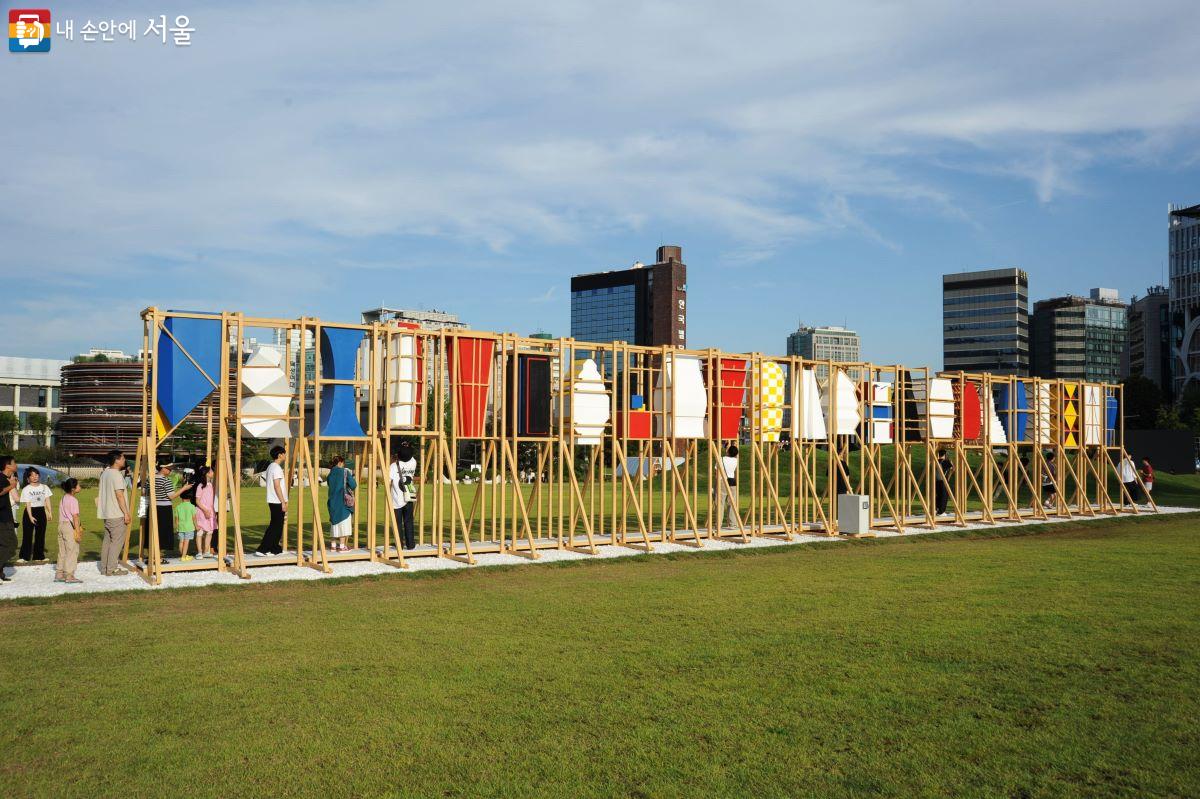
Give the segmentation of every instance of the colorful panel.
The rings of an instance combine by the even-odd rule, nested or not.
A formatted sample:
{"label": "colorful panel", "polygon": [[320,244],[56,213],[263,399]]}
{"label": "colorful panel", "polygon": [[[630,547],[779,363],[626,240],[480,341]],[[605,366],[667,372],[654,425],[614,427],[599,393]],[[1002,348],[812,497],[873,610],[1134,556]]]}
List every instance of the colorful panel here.
{"label": "colorful panel", "polygon": [[173,316],[167,318],[162,325],[166,332],[159,333],[156,369],[158,410],[159,422],[169,429],[181,423],[215,388],[215,382],[220,380],[222,338],[221,333],[222,324],[220,319],[197,319]]}
{"label": "colorful panel", "polygon": [[1117,443],[1117,436],[1120,420],[1120,412],[1118,396],[1109,394],[1105,399],[1105,441],[1107,446],[1115,446]]}
{"label": "colorful panel", "polygon": [[[388,422],[390,426],[400,428],[421,427],[425,392],[424,340],[414,333],[393,334],[387,338],[387,363],[386,376],[388,387]],[[408,323],[396,323],[397,327],[407,330],[419,330],[419,325]]]}
{"label": "colorful panel", "polygon": [[630,440],[650,440],[652,432],[652,413],[648,410],[625,410],[618,415],[617,433],[620,437]]}
{"label": "colorful panel", "polygon": [[493,359],[495,351],[495,341],[488,338],[454,337],[448,340],[449,346],[447,352],[449,369],[454,383],[453,390],[456,402],[455,429],[457,437],[470,438],[479,438],[483,436],[493,371]]}
{"label": "colorful panel", "polygon": [[918,413],[927,420],[928,439],[936,440],[953,440],[956,432],[956,414],[955,391],[951,380],[944,378],[931,378],[924,383],[914,385],[914,391],[918,400]]}
{"label": "colorful panel", "polygon": [[748,372],[746,359],[738,358],[721,358],[719,362],[718,393],[720,404],[719,414],[714,414],[717,418],[717,428],[713,434],[713,438],[722,441],[738,439],[744,408]]}
{"label": "colorful panel", "polygon": [[1028,433],[1029,423],[1029,401],[1025,382],[1018,380],[1011,383],[1003,383],[996,388],[994,403],[1008,440],[1015,442],[1025,441]]}
{"label": "colorful panel", "polygon": [[786,380],[784,370],[778,363],[771,361],[763,361],[756,371],[755,377],[759,392],[758,401],[754,410],[754,425],[762,442],[778,442],[782,431],[783,409],[785,402],[785,388]]}
{"label": "colorful panel", "polygon": [[1060,387],[1061,420],[1060,434],[1063,445],[1072,447],[1080,445],[1080,428],[1079,387],[1077,383],[1061,383]]}
{"label": "colorful panel", "polygon": [[866,426],[866,432],[867,440],[871,443],[879,444],[892,443],[894,439],[893,425],[892,384],[876,381],[869,384],[870,388],[870,394],[868,406],[869,422]]}
{"label": "colorful panel", "polygon": [[968,381],[955,381],[953,385],[957,412],[954,434],[956,438],[966,441],[974,441],[981,438],[982,428],[982,410],[978,385]]}
{"label": "colorful panel", "polygon": [[793,383],[791,424],[793,440],[825,441],[828,437],[817,378],[812,368],[806,368],[798,371]]}
{"label": "colorful panel", "polygon": [[[319,421],[318,431],[320,436],[342,438],[361,437],[366,435],[358,416],[358,404],[355,386],[346,384],[321,385]],[[321,377],[325,380],[356,380],[359,350],[365,337],[365,330],[322,326],[320,331]]]}
{"label": "colorful panel", "polygon": [[826,419],[830,420],[834,435],[857,435],[860,420],[858,397],[853,382],[842,370],[834,369],[832,374],[823,387],[822,400]]}
{"label": "colorful panel", "polygon": [[1048,445],[1053,441],[1054,419],[1054,403],[1050,384],[1039,382],[1036,389],[1037,398],[1034,411],[1033,422],[1027,439],[1041,445]]}
{"label": "colorful panel", "polygon": [[595,361],[587,357],[579,366],[571,385],[570,404],[571,423],[574,431],[576,445],[597,445],[601,443],[605,428],[611,414],[609,394]]}
{"label": "colorful panel", "polygon": [[665,437],[680,439],[705,438],[705,416],[708,405],[708,397],[704,382],[700,359],[696,356],[671,354],[666,356],[652,396],[656,426],[663,427],[662,411],[666,410],[665,429],[660,429],[659,434]]}
{"label": "colorful panel", "polygon": [[549,355],[535,354],[517,354],[515,370],[510,356],[508,374],[509,389],[507,395],[509,399],[516,398],[516,428],[518,436],[549,436],[551,431],[551,360]]}

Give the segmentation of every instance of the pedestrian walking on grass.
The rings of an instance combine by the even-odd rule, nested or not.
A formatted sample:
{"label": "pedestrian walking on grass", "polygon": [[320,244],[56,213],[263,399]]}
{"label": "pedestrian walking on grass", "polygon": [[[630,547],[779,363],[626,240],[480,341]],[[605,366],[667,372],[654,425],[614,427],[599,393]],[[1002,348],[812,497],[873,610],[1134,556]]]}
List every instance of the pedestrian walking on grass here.
{"label": "pedestrian walking on grass", "polygon": [[724,529],[726,512],[735,525],[739,518],[735,501],[738,492],[737,483],[739,464],[739,451],[737,445],[731,443],[727,448],[721,460],[722,474],[725,478],[726,490],[718,487],[717,510],[718,508],[717,529]]}
{"label": "pedestrian walking on grass", "polygon": [[22,516],[22,538],[19,558],[18,562],[32,561],[37,562],[45,560],[45,539],[48,522],[53,520],[52,509],[49,502],[53,491],[42,482],[40,472],[34,466],[28,466],[25,472],[20,495],[20,500],[24,509]]}
{"label": "pedestrian walking on grass", "polygon": [[76,496],[81,489],[76,478],[67,478],[62,484],[63,495],[59,507],[58,536],[58,551],[54,581],[74,584],[82,583],[75,575],[83,532],[79,504]]}
{"label": "pedestrian walking on grass", "polygon": [[1144,489],[1145,505],[1151,505],[1151,494],[1153,490],[1154,482],[1154,470],[1149,457],[1142,457],[1142,462],[1141,475]]}
{"label": "pedestrian walking on grass", "polygon": [[129,573],[118,566],[125,546],[131,517],[129,502],[132,494],[127,493],[124,472],[126,458],[120,450],[111,450],[106,457],[106,467],[100,478],[97,502],[97,513],[105,528],[99,567],[100,573],[107,576],[120,576]]}
{"label": "pedestrian walking on grass", "polygon": [[938,450],[936,457],[937,468],[935,478],[935,511],[937,516],[946,516],[950,494],[950,490],[948,481],[953,468],[945,450]]}
{"label": "pedestrian walking on grass", "polygon": [[11,578],[7,576],[6,570],[16,553],[18,546],[13,514],[13,497],[18,488],[15,459],[10,455],[2,455],[0,459],[0,582],[8,582]]}
{"label": "pedestrian walking on grass", "polygon": [[1123,454],[1122,458],[1118,466],[1118,477],[1128,495],[1130,503],[1137,503],[1136,494],[1138,489],[1137,482],[1137,471],[1133,459],[1127,454]]}
{"label": "pedestrian walking on grass", "polygon": [[286,478],[282,465],[287,451],[281,446],[275,446],[270,451],[271,461],[266,470],[266,497],[269,513],[269,523],[262,540],[254,554],[258,557],[283,553],[281,542],[287,509],[288,489]]}

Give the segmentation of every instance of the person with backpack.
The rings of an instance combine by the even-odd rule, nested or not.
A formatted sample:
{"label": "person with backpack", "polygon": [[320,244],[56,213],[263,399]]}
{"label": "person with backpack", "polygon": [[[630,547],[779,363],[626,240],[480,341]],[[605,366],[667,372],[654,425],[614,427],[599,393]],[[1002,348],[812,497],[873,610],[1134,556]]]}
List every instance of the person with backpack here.
{"label": "person with backpack", "polygon": [[403,537],[403,546],[405,550],[415,549],[414,514],[414,507],[417,495],[414,483],[417,467],[412,445],[402,441],[392,453],[392,462],[389,468],[389,497],[397,526]]}
{"label": "person with backpack", "polygon": [[351,550],[347,542],[353,531],[353,510],[356,504],[354,491],[358,487],[354,477],[345,466],[345,457],[341,454],[333,456],[333,463],[327,478],[328,497],[327,503],[333,552],[342,552]]}

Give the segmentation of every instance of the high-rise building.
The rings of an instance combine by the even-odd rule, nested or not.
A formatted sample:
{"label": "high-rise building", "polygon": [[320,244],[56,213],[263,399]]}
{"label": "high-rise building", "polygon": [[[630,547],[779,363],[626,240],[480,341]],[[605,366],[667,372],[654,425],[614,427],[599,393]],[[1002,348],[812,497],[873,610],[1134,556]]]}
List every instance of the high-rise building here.
{"label": "high-rise building", "polygon": [[60,400],[61,380],[60,371],[67,361],[5,356],[0,356],[0,411],[12,412],[17,418],[17,428],[8,440],[0,440],[0,451],[35,446],[44,446],[54,443],[53,426],[61,414]]}
{"label": "high-rise building", "polygon": [[845,362],[857,362],[860,358],[860,338],[856,331],[837,326],[817,327],[804,325],[802,321],[797,330],[787,337],[786,354],[812,360],[831,360]]}
{"label": "high-rise building", "polygon": [[1032,371],[1035,376],[1116,383],[1122,378],[1122,359],[1126,338],[1126,307],[1114,289],[1093,288],[1088,298],[1071,295],[1036,302],[1032,316]]}
{"label": "high-rise building", "polygon": [[63,416],[59,423],[58,447],[76,456],[102,457],[109,449],[124,449],[131,458],[141,434],[142,408],[143,365],[140,361],[73,362],[61,367]]}
{"label": "high-rise building", "polygon": [[1169,305],[1171,324],[1173,395],[1180,398],[1188,382],[1200,382],[1200,204],[1184,208],[1169,207]]}
{"label": "high-rise building", "polygon": [[686,266],[682,261],[682,252],[679,246],[662,246],[657,249],[657,263],[647,266],[638,262],[628,269],[578,275],[571,277],[571,337],[582,341],[603,342],[622,341],[638,345],[665,345],[686,346]]}
{"label": "high-rise building", "polygon": [[1003,268],[943,275],[943,369],[950,371],[985,372],[1000,374],[1028,375],[1030,366],[1028,291],[1028,275],[1023,269]]}
{"label": "high-rise building", "polygon": [[1169,292],[1165,286],[1152,286],[1144,297],[1132,297],[1127,312],[1127,340],[1122,372],[1128,376],[1143,376],[1154,382],[1168,399],[1174,394],[1171,374]]}

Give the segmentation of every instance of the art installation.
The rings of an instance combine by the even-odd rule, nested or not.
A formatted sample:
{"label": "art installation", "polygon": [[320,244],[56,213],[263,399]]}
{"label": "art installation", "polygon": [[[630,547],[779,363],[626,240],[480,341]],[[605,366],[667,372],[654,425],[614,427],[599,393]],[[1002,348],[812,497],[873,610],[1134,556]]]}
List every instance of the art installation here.
{"label": "art installation", "polygon": [[892,384],[885,382],[874,381],[869,383],[870,397],[868,405],[869,420],[866,426],[867,439],[870,443],[879,444],[894,443],[893,427]]}
{"label": "art installation", "polygon": [[[320,391],[319,415],[320,423],[319,430],[322,438],[358,438],[366,435],[358,414],[358,401],[355,387],[346,382],[323,382]],[[357,376],[359,348],[363,345],[364,333],[359,329],[322,326],[320,330],[320,374],[322,381],[354,381]]]}
{"label": "art installation", "polygon": [[664,438],[685,439],[695,439],[704,438],[706,434],[705,421],[708,403],[708,398],[703,379],[700,357],[672,353],[667,354],[653,394],[656,430]]}
{"label": "art installation", "polygon": [[825,441],[828,437],[821,397],[815,371],[811,368],[805,368],[798,371],[798,378],[793,381],[792,417],[792,437],[797,440],[818,441]]}
{"label": "art installation", "polygon": [[[387,419],[392,426],[400,428],[420,427],[422,421],[421,413],[425,395],[424,383],[425,377],[425,365],[423,355],[423,341],[414,333],[398,333],[389,337],[387,354],[386,379],[391,389],[388,400]],[[418,330],[419,326],[409,323],[397,323],[397,327],[403,330]]]}
{"label": "art installation", "polygon": [[[603,543],[649,551],[662,542],[701,547],[711,538],[747,542],[751,536],[839,535],[838,495],[861,494],[870,507],[868,528],[904,532],[915,527],[1144,512],[1127,493],[1112,493],[1124,449],[1120,385],[1006,377],[812,361],[797,357],[596,343],[526,338],[514,334],[425,329],[388,322],[330,325],[308,317],[288,320],[150,310],[143,312],[146,380],[141,393],[142,431],[134,461],[134,480],[151,483],[155,460],[176,447],[176,426],[201,408],[219,515],[214,560],[165,561],[157,543],[157,515],[151,514],[123,555],[127,563],[153,585],[177,570],[219,569],[248,579],[254,567],[282,563],[328,571],[330,560],[368,560],[404,569],[413,557],[445,557],[472,563],[479,552],[505,552],[536,559],[544,548],[596,554]],[[242,460],[243,437],[286,443],[285,471],[293,492],[281,539],[285,554],[246,559],[241,537],[243,493],[263,490],[242,480],[251,464]],[[344,453],[359,485],[347,548],[331,551],[324,542],[327,509],[319,486],[330,452]],[[414,449],[422,511],[415,520],[416,549],[405,549],[383,487],[391,452],[401,439]],[[737,487],[743,507],[734,529],[718,517],[712,493],[725,444],[740,443],[746,487]],[[267,328],[273,340],[315,346],[314,370],[304,371],[305,351],[252,344]],[[933,491],[940,478],[949,482],[950,515],[937,517]],[[943,450],[955,465],[946,476],[937,474],[933,450]],[[780,447],[786,417],[794,447]],[[749,405],[752,436],[743,438]]]}
{"label": "art installation", "polygon": [[259,345],[252,349],[241,370],[242,403],[240,410],[241,427],[244,434],[251,438],[289,438],[293,434],[288,421],[288,415],[294,395],[282,365],[283,353],[275,346]]}
{"label": "art installation", "polygon": [[760,440],[764,442],[779,442],[782,429],[786,379],[783,369],[778,363],[771,361],[763,361],[755,370],[755,380],[758,387],[758,403],[754,410],[754,425],[759,432]]}
{"label": "art installation", "polygon": [[[533,354],[516,354],[510,356],[510,364],[508,372],[509,397],[516,397],[516,416],[517,432],[519,436],[540,437],[550,436],[551,430],[551,359],[549,355]],[[515,358],[515,369],[512,362]]]}
{"label": "art installation", "polygon": [[748,360],[737,358],[721,358],[719,362],[717,388],[717,395],[720,405],[720,413],[715,415],[716,425],[713,436],[718,441],[734,440],[738,438],[745,406],[748,369]]}
{"label": "art installation", "polygon": [[574,432],[576,444],[592,446],[600,444],[610,417],[610,402],[608,390],[594,359],[586,358],[581,363],[570,386],[570,420]]}
{"label": "art installation", "polygon": [[161,433],[178,425],[211,394],[218,385],[222,346],[220,321],[183,315],[168,318],[158,337],[157,348],[160,367],[159,372],[160,382],[158,394],[157,421]]}
{"label": "art installation", "polygon": [[997,387],[994,400],[994,407],[999,416],[999,420],[1008,439],[1017,442],[1028,441],[1029,429],[1029,404],[1025,381],[1017,380],[1010,383],[1004,382]]}
{"label": "art installation", "polygon": [[462,337],[454,339],[448,350],[448,361],[451,373],[454,377],[456,435],[465,438],[478,438],[483,437],[494,365],[493,360],[495,349],[494,339]]}

